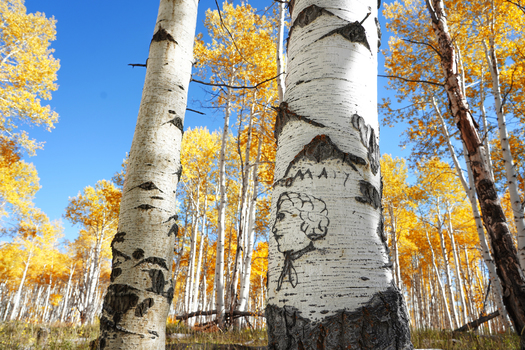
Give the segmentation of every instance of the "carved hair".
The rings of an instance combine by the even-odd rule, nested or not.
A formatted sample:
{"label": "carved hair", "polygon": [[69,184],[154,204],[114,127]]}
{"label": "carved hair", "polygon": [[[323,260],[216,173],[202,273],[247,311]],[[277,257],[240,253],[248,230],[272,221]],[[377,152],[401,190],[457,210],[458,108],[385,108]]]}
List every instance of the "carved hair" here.
{"label": "carved hair", "polygon": [[329,223],[328,213],[325,202],[315,197],[303,193],[285,192],[280,195],[277,206],[277,212],[284,210],[297,213],[303,221],[300,228],[309,239],[313,241],[318,240],[326,236]]}

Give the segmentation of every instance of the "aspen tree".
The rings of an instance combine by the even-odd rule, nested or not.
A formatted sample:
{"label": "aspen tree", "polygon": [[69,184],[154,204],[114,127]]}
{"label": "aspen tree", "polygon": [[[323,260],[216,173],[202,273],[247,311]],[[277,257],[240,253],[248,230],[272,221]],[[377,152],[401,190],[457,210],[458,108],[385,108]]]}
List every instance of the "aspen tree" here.
{"label": "aspen tree", "polygon": [[492,174],[486,160],[485,149],[476,127],[476,123],[473,117],[460,84],[457,63],[457,54],[449,31],[442,0],[426,0],[427,7],[431,18],[432,28],[439,44],[438,49],[445,81],[445,86],[454,120],[459,129],[461,138],[466,146],[476,188],[486,229],[491,239],[493,254],[497,268],[497,272],[504,290],[503,301],[516,330],[521,337],[521,349],[525,349],[525,286],[525,279],[522,272],[517,254],[501,204],[498,197]]}
{"label": "aspen tree", "polygon": [[180,150],[189,81],[191,74],[193,44],[195,32],[197,9],[197,1],[187,0],[161,0],[156,24],[150,46],[146,75],[137,123],[129,157],[120,211],[118,231],[112,242],[113,264],[110,285],[105,296],[100,325],[99,347],[105,349],[165,349],[165,325],[174,290],[172,278],[172,260],[177,231],[175,209],[175,190],[182,170],[180,164]]}
{"label": "aspen tree", "polygon": [[393,281],[381,210],[381,187],[379,159],[376,79],[378,34],[377,1],[360,2],[333,0],[327,2],[297,0],[290,3],[291,23],[288,46],[287,74],[284,100],[279,107],[275,130],[278,145],[272,206],[272,230],[270,245],[268,304],[266,308],[270,349],[334,349],[338,348],[411,349],[410,336],[403,298]]}

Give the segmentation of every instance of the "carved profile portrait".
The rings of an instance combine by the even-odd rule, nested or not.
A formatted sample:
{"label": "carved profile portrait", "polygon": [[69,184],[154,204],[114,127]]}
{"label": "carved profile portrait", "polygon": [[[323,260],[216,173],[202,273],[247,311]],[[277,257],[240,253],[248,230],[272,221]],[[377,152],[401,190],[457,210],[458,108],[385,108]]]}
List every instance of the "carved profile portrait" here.
{"label": "carved profile portrait", "polygon": [[286,192],[281,194],[278,200],[277,207],[276,219],[272,228],[272,233],[277,243],[279,252],[283,253],[285,259],[283,269],[279,278],[278,283],[277,290],[280,290],[283,282],[287,279],[294,289],[297,284],[297,274],[294,267],[294,261],[298,259],[306,253],[316,250],[314,242],[326,236],[328,232],[329,221],[327,208],[324,201],[315,197],[302,193]]}

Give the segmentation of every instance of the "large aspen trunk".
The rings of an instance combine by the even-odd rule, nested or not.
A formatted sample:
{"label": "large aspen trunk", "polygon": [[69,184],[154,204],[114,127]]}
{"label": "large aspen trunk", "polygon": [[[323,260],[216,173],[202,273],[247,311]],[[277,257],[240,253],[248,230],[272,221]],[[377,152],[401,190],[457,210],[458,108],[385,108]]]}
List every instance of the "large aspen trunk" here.
{"label": "large aspen trunk", "polygon": [[279,108],[275,129],[278,144],[272,205],[272,232],[270,245],[268,301],[266,311],[270,349],[337,349],[341,348],[372,349],[412,349],[408,321],[403,298],[393,281],[386,238],[383,229],[379,161],[376,76],[378,35],[377,1],[330,0],[326,1],[296,0],[290,3],[291,20],[285,97]]}
{"label": "large aspen trunk", "polygon": [[525,318],[525,281],[504,213],[498,197],[494,181],[487,160],[484,147],[477,130],[477,124],[473,118],[465,97],[460,86],[456,61],[456,55],[452,39],[449,33],[443,2],[439,0],[427,0],[427,4],[438,43],[438,49],[445,78],[445,86],[448,96],[452,113],[466,147],[486,229],[491,239],[493,255],[497,268],[497,272],[504,291],[503,296],[504,304],[517,332],[522,336],[521,348],[525,349]]}
{"label": "large aspen trunk", "polygon": [[146,76],[138,118],[127,167],[119,218],[119,229],[112,242],[113,262],[110,285],[105,296],[100,323],[101,334],[98,344],[101,349],[165,350],[165,325],[174,291],[172,269],[173,250],[177,233],[175,192],[182,170],[180,163],[180,149],[188,89],[191,73],[197,10],[197,1],[187,0],[161,0],[156,24],[150,46]]}

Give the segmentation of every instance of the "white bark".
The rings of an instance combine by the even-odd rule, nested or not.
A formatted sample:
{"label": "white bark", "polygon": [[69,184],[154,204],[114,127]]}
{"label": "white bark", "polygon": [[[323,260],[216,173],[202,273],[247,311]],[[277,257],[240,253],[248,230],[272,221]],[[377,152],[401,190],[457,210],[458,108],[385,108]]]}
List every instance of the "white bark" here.
{"label": "white bark", "polygon": [[225,300],[224,296],[225,290],[224,272],[225,264],[224,258],[225,240],[226,201],[226,166],[225,161],[228,136],[230,111],[230,99],[231,93],[229,90],[226,99],[226,104],[224,114],[224,123],[219,160],[219,193],[218,216],[218,229],[216,247],[216,262],[215,273],[216,295],[216,302],[217,318],[219,327],[223,326],[225,307]]}
{"label": "white bark", "polygon": [[[384,235],[380,199],[381,184],[379,166],[376,71],[377,67],[377,2],[338,0],[296,0],[293,4],[287,63],[286,92],[277,117],[275,133],[278,140],[272,200],[272,233],[269,243],[269,288],[266,312],[269,331],[269,346],[275,349],[315,347],[314,334],[325,328],[329,318],[348,316],[347,322],[356,317],[366,317],[363,312],[375,304],[375,315],[385,311],[381,302],[374,304],[378,295],[390,295],[398,301],[399,313],[389,318],[407,332],[404,305],[394,284]],[[325,339],[325,348],[353,348],[363,333],[346,334],[352,326],[347,325],[337,339]],[[409,340],[399,332],[395,336],[397,345],[390,345],[392,333],[376,336],[378,348],[404,348]],[[374,329],[362,330],[372,336]],[[287,315],[295,319],[291,325]],[[385,329],[394,330],[386,324]]]}
{"label": "white bark", "polygon": [[284,42],[285,15],[285,2],[278,3],[279,8],[278,12],[279,12],[278,28],[277,43],[276,59],[277,65],[277,72],[278,76],[277,80],[278,96],[279,104],[283,101],[285,90],[285,71],[283,42]]}
{"label": "white bark", "polygon": [[188,87],[190,81],[197,10],[197,0],[161,0],[156,24],[150,47],[147,70],[139,114],[128,162],[119,219],[119,229],[112,242],[113,260],[112,281],[105,296],[101,324],[100,347],[110,350],[117,349],[165,349],[165,323],[173,297],[172,265],[173,249],[177,232],[175,190],[182,170],[180,166],[180,150]]}
{"label": "white bark", "polygon": [[[471,168],[467,163],[468,177],[468,185],[451,142],[447,127],[440,111],[434,98],[433,99],[433,105],[441,125],[442,131],[448,146],[449,152],[454,164],[457,174],[470,202],[481,248],[482,257],[489,271],[489,275],[496,293],[497,295],[496,300],[497,308],[505,321],[507,318],[507,312],[502,300],[502,288],[496,271],[496,267],[490,251],[484,229],[484,227],[478,207],[478,201],[476,195],[474,182]],[[465,159],[468,163],[468,158],[466,149],[464,144],[462,142]]]}
{"label": "white bark", "polygon": [[33,255],[33,246],[31,243],[31,248],[26,259],[23,274],[18,288],[13,301],[13,304],[10,315],[9,320],[12,321],[16,319],[18,315],[18,309],[22,292],[26,278],[28,269],[30,265],[31,259]]}
{"label": "white bark", "polygon": [[518,180],[512,154],[510,148],[509,136],[507,130],[506,121],[504,113],[504,108],[500,89],[499,72],[496,55],[493,42],[491,42],[489,50],[485,43],[485,56],[490,70],[492,81],[492,90],[495,102],[495,107],[498,121],[499,137],[503,159],[505,166],[505,173],[507,181],[508,191],[509,191],[514,222],[517,228],[518,256],[521,268],[525,272],[525,218],[524,211],[518,188]]}

